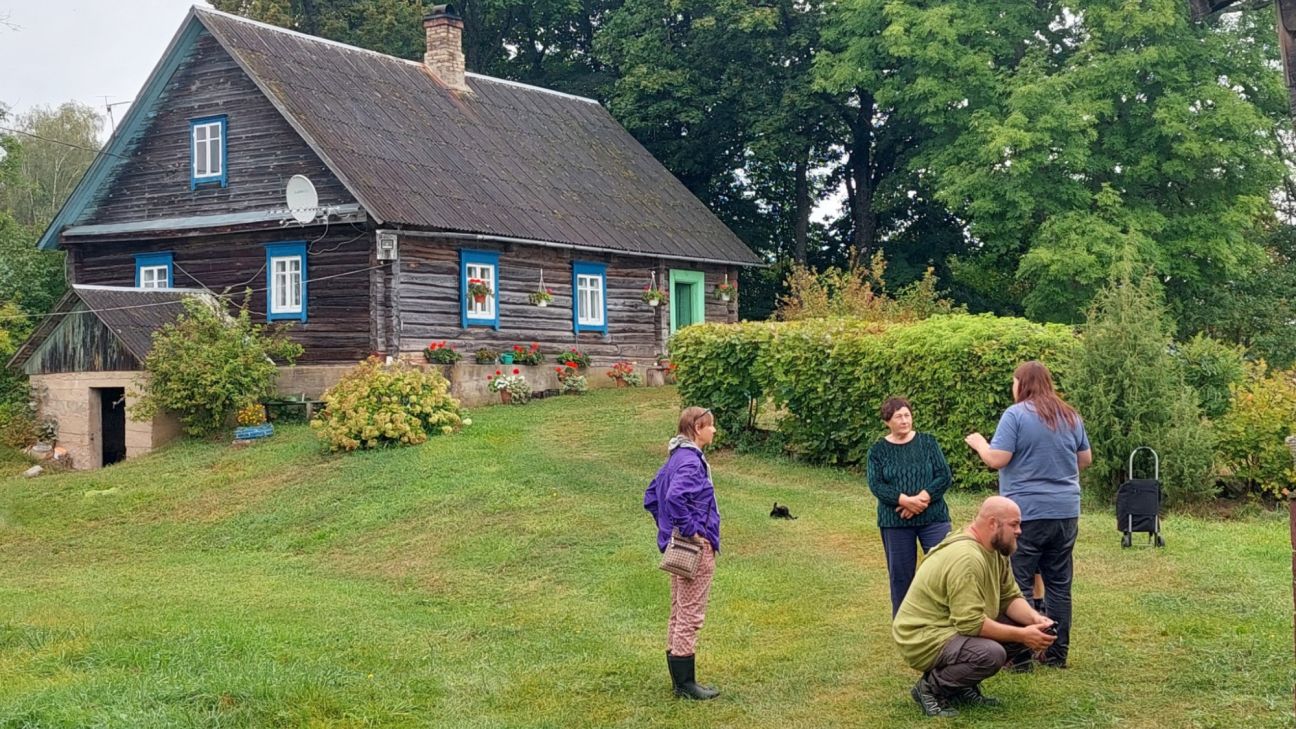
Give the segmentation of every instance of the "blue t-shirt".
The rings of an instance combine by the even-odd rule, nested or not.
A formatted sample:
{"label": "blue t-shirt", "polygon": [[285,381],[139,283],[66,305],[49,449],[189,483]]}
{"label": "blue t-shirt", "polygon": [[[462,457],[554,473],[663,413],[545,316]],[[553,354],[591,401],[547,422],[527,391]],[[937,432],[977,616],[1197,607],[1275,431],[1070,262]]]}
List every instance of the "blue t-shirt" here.
{"label": "blue t-shirt", "polygon": [[1080,514],[1080,487],[1077,454],[1091,448],[1082,420],[1078,418],[1074,426],[1068,426],[1064,419],[1059,419],[1057,431],[1049,429],[1029,403],[1017,403],[1008,408],[1001,417],[990,444],[991,449],[1013,453],[1009,463],[999,471],[1000,494],[1016,503],[1022,511],[1022,521],[1077,518]]}

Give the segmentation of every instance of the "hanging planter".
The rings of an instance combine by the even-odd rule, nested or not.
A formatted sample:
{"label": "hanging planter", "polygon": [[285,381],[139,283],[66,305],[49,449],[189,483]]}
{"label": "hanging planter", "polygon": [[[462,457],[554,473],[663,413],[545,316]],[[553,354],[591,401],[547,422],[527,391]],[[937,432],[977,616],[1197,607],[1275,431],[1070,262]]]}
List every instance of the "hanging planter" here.
{"label": "hanging planter", "polygon": [[553,297],[553,291],[544,285],[543,270],[541,270],[539,283],[536,291],[530,293],[528,296],[530,303],[540,308],[547,307]]}
{"label": "hanging planter", "polygon": [[727,302],[736,297],[737,291],[737,286],[736,281],[731,283],[726,274],[723,282],[716,286],[715,293],[718,299],[723,302]]}
{"label": "hanging planter", "polygon": [[668,298],[667,293],[659,288],[656,283],[656,271],[650,271],[650,283],[645,286],[641,296],[642,300],[650,306],[655,308],[667,302]]}

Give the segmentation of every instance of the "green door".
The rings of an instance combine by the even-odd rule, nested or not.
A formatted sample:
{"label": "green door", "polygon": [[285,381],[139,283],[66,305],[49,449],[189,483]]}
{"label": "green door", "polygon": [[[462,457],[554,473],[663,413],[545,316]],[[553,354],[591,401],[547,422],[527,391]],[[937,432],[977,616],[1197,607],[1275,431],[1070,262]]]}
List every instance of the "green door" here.
{"label": "green door", "polygon": [[678,269],[671,269],[669,273],[670,315],[670,329],[672,333],[685,326],[705,322],[705,303],[704,292],[705,280],[703,272]]}
{"label": "green door", "polygon": [[676,328],[683,328],[694,323],[692,289],[694,284],[686,282],[677,281],[671,298],[676,308],[675,313]]}

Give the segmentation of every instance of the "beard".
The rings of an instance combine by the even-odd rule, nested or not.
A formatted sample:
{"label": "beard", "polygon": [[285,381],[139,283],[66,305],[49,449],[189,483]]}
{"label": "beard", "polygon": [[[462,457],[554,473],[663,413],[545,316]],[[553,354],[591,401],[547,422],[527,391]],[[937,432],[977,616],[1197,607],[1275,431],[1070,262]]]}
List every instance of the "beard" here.
{"label": "beard", "polygon": [[992,537],[991,546],[1004,557],[1010,557],[1016,551],[1016,540],[1007,538],[1001,533],[997,533]]}

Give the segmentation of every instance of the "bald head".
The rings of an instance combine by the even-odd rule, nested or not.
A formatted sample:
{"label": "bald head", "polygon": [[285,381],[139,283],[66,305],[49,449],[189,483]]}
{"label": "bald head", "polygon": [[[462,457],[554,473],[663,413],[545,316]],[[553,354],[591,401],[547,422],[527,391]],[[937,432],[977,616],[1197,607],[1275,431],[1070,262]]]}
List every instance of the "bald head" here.
{"label": "bald head", "polygon": [[1020,509],[1013,501],[1001,496],[990,496],[983,502],[969,531],[988,549],[994,550],[1005,556],[1009,556],[1015,551],[1017,538],[1020,533],[1021,519]]}
{"label": "bald head", "polygon": [[978,522],[988,523],[991,518],[996,519],[1002,523],[1015,518],[1020,519],[1020,509],[1014,502],[1007,498],[995,495],[984,500],[978,511],[976,518]]}

